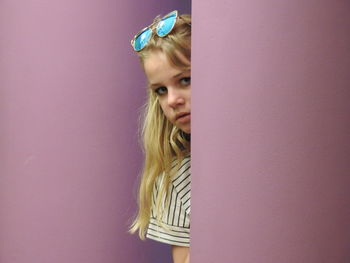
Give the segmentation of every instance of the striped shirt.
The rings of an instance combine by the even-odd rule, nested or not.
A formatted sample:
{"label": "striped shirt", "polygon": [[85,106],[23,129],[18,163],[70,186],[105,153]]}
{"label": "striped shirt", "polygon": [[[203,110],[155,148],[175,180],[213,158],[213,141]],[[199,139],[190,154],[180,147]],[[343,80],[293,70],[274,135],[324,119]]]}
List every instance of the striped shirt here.
{"label": "striped shirt", "polygon": [[169,190],[170,198],[169,207],[165,210],[161,221],[167,227],[165,228],[157,223],[156,216],[155,202],[158,192],[159,186],[162,182],[162,176],[157,178],[153,191],[151,213],[150,222],[147,230],[146,237],[154,240],[172,245],[190,247],[190,211],[191,203],[190,205],[191,193],[191,179],[190,162],[191,158],[188,154],[181,163],[180,169],[172,181]]}

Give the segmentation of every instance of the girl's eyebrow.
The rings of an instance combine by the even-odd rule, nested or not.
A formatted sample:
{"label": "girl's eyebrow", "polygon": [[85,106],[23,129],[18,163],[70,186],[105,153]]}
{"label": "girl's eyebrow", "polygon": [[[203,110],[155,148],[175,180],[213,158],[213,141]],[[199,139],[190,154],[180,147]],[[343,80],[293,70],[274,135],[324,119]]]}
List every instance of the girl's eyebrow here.
{"label": "girl's eyebrow", "polygon": [[[181,72],[177,74],[172,77],[174,79],[182,75],[183,74],[190,72],[192,70],[188,69],[190,70],[186,70]],[[153,83],[155,84],[150,84],[149,86],[150,88],[155,87],[161,85],[160,83]]]}

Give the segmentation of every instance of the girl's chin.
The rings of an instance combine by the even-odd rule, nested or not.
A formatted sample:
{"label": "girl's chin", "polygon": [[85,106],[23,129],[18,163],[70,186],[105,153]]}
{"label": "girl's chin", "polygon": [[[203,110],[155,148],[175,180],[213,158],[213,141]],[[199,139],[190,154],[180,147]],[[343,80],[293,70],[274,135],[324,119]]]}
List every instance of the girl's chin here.
{"label": "girl's chin", "polygon": [[191,129],[190,128],[186,129],[184,128],[180,128],[180,130],[187,134],[191,134]]}
{"label": "girl's chin", "polygon": [[177,123],[174,125],[183,132],[189,134],[191,134],[191,125],[189,121],[188,123],[180,125]]}

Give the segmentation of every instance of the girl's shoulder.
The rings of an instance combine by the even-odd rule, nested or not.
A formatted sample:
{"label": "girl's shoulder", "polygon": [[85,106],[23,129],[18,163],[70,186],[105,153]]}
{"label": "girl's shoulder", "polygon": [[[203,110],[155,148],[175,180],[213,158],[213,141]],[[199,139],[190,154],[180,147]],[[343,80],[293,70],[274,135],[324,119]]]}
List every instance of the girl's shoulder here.
{"label": "girl's shoulder", "polygon": [[[188,163],[189,162],[191,158],[191,154],[189,153],[185,155],[184,155],[181,165],[185,163]],[[172,163],[172,169],[174,169],[175,168],[177,163],[178,163],[178,159],[175,157],[174,156]]]}
{"label": "girl's shoulder", "polygon": [[[186,180],[190,180],[189,178],[191,171],[190,173],[191,161],[191,156],[190,154],[186,154],[180,165],[180,167],[177,172],[176,170],[171,180],[174,185],[177,185],[177,183]],[[157,178],[155,183],[156,183],[157,186],[161,185],[164,182],[165,172],[162,172]],[[178,163],[176,158],[173,159],[171,170],[174,171],[177,167],[177,165]]]}
{"label": "girl's shoulder", "polygon": [[[186,156],[185,156],[180,165],[180,168],[176,171],[175,172],[174,176],[172,179],[172,181],[175,187],[181,184],[190,182],[191,168],[191,158],[190,154]],[[176,161],[174,165],[172,168],[172,169],[176,169],[177,168],[176,163],[177,165]]]}

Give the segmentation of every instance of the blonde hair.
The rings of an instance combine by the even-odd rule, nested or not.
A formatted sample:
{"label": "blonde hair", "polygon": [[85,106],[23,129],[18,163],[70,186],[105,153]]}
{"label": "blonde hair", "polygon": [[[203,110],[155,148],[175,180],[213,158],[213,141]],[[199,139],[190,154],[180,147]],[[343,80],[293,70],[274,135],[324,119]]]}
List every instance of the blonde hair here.
{"label": "blonde hair", "polygon": [[[141,126],[142,149],[145,156],[138,193],[138,212],[130,227],[129,232],[134,234],[137,230],[141,239],[145,239],[145,236],[150,219],[152,200],[152,193],[157,179],[163,176],[162,184],[159,187],[157,196],[155,201],[156,213],[156,219],[161,224],[161,219],[164,212],[163,201],[166,200],[165,206],[169,206],[169,197],[168,190],[174,176],[179,169],[184,157],[190,154],[190,143],[186,137],[187,135],[170,122],[166,118],[160,106],[157,95],[148,88],[147,91],[148,98],[146,103],[143,108],[143,114],[141,117]],[[167,56],[169,63],[178,68],[185,69],[190,69],[189,65],[184,63],[177,52],[181,53],[189,61],[191,61],[191,15],[180,15],[180,16],[171,32],[165,37],[161,38],[154,34],[150,41],[142,51],[137,52],[142,67],[144,70],[144,62],[151,52],[160,50]],[[154,20],[152,25],[156,24],[160,19],[158,15]],[[171,169],[175,161],[176,167]]]}

